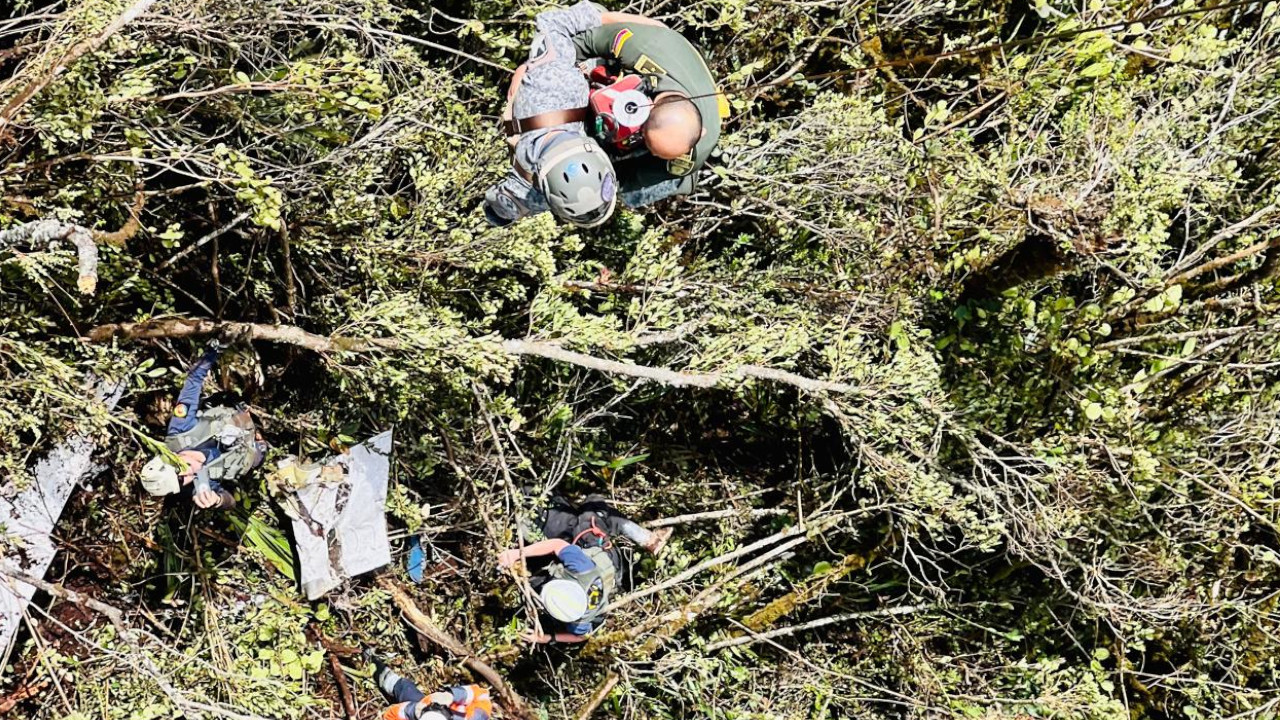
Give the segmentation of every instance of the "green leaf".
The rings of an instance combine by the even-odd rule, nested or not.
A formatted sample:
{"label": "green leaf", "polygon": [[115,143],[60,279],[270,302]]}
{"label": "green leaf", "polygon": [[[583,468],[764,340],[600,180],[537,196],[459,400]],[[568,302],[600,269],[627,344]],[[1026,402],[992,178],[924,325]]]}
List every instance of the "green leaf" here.
{"label": "green leaf", "polygon": [[1084,411],[1086,418],[1092,421],[1097,421],[1103,416],[1103,409],[1101,405],[1097,403],[1087,401],[1084,405]]}
{"label": "green leaf", "polygon": [[1081,76],[1089,78],[1097,78],[1109,74],[1112,70],[1112,65],[1110,61],[1099,61],[1088,66],[1081,71]]}

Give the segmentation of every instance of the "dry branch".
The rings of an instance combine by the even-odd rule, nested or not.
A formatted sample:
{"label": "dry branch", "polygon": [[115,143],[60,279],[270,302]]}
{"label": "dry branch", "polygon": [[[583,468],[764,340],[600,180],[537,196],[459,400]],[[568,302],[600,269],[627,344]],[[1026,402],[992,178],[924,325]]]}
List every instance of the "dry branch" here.
{"label": "dry branch", "polygon": [[77,286],[83,294],[90,294],[94,292],[97,282],[98,250],[93,238],[93,231],[78,225],[68,224],[55,220],[37,220],[16,226],[0,232],[0,250],[23,242],[42,246],[55,245],[60,241],[66,241],[75,246],[77,252],[79,276]]}
{"label": "dry branch", "polygon": [[599,684],[587,702],[575,716],[575,720],[588,720],[596,711],[617,685],[621,678],[618,673],[610,671],[607,675]]}
{"label": "dry branch", "polygon": [[155,4],[156,0],[136,0],[101,31],[97,35],[79,42],[68,50],[57,60],[12,97],[0,112],[0,138],[6,133],[13,119],[25,104],[46,87],[71,65],[87,53],[95,51],[125,26],[143,14]]}
{"label": "dry branch", "polygon": [[788,514],[790,511],[780,508],[762,508],[746,510],[730,509],[694,513],[658,519],[641,523],[644,528],[661,528],[708,520],[735,518],[741,519]]}
{"label": "dry branch", "polygon": [[[537,340],[497,340],[497,346],[510,355],[540,357],[606,373],[627,376],[676,387],[712,388],[743,379],[766,380],[788,385],[809,393],[829,392],[862,395],[869,391],[848,384],[808,378],[783,370],[753,365],[742,365],[717,373],[692,373],[627,363],[592,356],[568,350],[549,342]],[[229,334],[239,337],[296,345],[319,353],[389,351],[406,348],[405,344],[394,338],[354,338],[339,336],[322,336],[290,325],[224,322],[204,319],[165,318],[134,323],[107,324],[92,329],[87,336],[94,342],[103,342],[113,338],[136,339],[177,338]]]}
{"label": "dry branch", "polygon": [[515,692],[496,670],[482,660],[463,643],[438,626],[422,611],[399,583],[386,575],[379,579],[379,584],[390,593],[393,600],[411,626],[420,634],[431,642],[460,658],[465,666],[483,678],[499,698],[508,717],[532,719],[536,717],[521,696]]}

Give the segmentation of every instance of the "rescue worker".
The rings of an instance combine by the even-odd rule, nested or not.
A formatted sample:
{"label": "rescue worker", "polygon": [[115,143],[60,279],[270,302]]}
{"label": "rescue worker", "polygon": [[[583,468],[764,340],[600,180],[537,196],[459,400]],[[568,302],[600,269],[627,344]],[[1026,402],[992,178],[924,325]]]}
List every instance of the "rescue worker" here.
{"label": "rescue worker", "polygon": [[216,364],[224,346],[215,340],[190,369],[172,410],[164,443],[169,452],[156,454],[142,469],[141,480],[144,489],[154,497],[180,493],[191,498],[199,508],[225,510],[235,507],[235,499],[223,484],[237,481],[262,463],[268,446],[256,432],[251,416],[244,406],[200,408],[204,381]]}
{"label": "rescue worker", "polygon": [[[595,115],[592,127],[605,150],[613,154],[623,203],[633,209],[673,195],[688,195],[696,188],[697,174],[718,142],[723,119],[729,115],[729,106],[701,53],[679,33],[654,20],[642,16],[605,12],[589,2],[581,2],[572,9],[597,18],[590,28],[572,36],[579,61],[598,64],[589,73],[595,87],[591,105]],[[619,100],[636,89],[652,100],[648,108],[635,102],[638,114],[630,112],[626,102],[619,108]],[[632,116],[628,124],[617,122],[624,115]],[[638,128],[628,125],[639,119]]]}
{"label": "rescue worker", "polygon": [[561,497],[553,496],[549,507],[542,512],[537,523],[546,538],[521,548],[507,549],[498,555],[500,567],[511,568],[522,558],[535,560],[530,585],[538,594],[542,607],[551,618],[550,633],[527,632],[523,639],[536,643],[579,643],[604,622],[603,612],[616,588],[618,574],[625,569],[619,549],[613,542],[615,537],[624,537],[654,555],[660,554],[673,531],[669,528],[653,531],[646,530],[624,516],[601,496],[592,494],[577,508]]}
{"label": "rescue worker", "polygon": [[[610,218],[617,201],[617,182],[610,158],[588,134],[584,123],[589,84],[577,67],[571,35],[587,28],[584,14],[561,10],[540,14],[537,19],[538,32],[533,41],[528,60],[512,80],[506,122],[507,134],[516,138],[511,172],[485,194],[484,208],[486,219],[493,225],[504,226],[529,215],[549,210],[559,219],[581,227],[596,227]],[[536,117],[539,121],[526,123],[527,119]]]}
{"label": "rescue worker", "polygon": [[377,656],[368,648],[362,653],[367,662],[375,666],[374,679],[380,689],[395,703],[384,710],[380,717],[384,720],[490,720],[493,715],[493,706],[488,688],[475,684],[451,687],[447,690],[424,695],[413,682],[395,673]]}

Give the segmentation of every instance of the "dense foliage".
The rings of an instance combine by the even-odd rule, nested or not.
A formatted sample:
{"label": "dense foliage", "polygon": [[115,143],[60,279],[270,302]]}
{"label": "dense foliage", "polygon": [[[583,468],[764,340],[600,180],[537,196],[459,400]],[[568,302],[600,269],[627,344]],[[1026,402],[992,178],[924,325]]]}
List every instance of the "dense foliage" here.
{"label": "dense foliage", "polygon": [[[94,326],[172,316],[296,326],[323,337],[395,340],[375,349],[353,341],[321,353],[289,343],[241,342],[222,365],[217,384],[249,398],[278,452],[319,454],[394,423],[400,441],[391,507],[396,536],[425,531],[438,564],[417,602],[503,672],[547,717],[573,716],[604,679],[620,678],[597,717],[847,717],[1264,718],[1277,716],[1280,432],[1280,286],[1280,12],[1272,1],[1192,14],[1197,2],[812,2],[700,0],[616,8],[653,14],[697,41],[733,98],[734,114],[698,193],[580,232],[541,216],[500,231],[484,225],[479,197],[508,161],[495,118],[540,4],[522,1],[163,0],[116,28],[133,1],[16,2],[0,19],[0,229],[49,218],[101,231],[96,290],[77,289],[74,247],[16,243],[0,250],[0,473],[18,485],[33,460],[74,429],[101,437],[108,469],[73,499],[57,535],[62,549],[49,577],[114,605],[159,642],[132,648],[110,623],[67,602],[42,602],[3,675],[4,690],[48,683],[15,711],[31,718],[170,718],[175,698],[130,656],[152,657],[176,692],[225,717],[324,718],[343,712],[317,632],[341,644],[380,646],[425,686],[467,677],[448,655],[422,651],[374,581],[312,606],[294,591],[282,515],[257,479],[232,518],[147,498],[136,481],[198,339],[89,341]],[[603,491],[639,520],[733,508],[734,515],[682,524],[664,556],[638,563],[634,588],[658,585],[703,561],[778,535],[773,542],[628,604],[584,648],[526,651],[515,638],[528,613],[494,553],[513,542],[521,487],[576,496]],[[83,379],[90,372],[131,382],[121,415],[88,411]],[[592,358],[718,377],[715,387],[688,387],[592,364]],[[1004,40],[1012,46],[914,63],[908,59]],[[544,358],[515,351],[515,338],[578,354]],[[352,680],[366,718],[379,707],[371,682]]]}

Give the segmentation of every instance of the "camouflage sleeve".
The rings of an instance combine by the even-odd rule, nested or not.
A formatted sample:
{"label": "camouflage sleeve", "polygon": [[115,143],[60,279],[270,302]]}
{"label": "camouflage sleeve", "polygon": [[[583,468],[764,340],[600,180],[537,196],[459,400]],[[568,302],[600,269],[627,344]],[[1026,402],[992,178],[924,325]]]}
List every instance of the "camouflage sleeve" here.
{"label": "camouflage sleeve", "polygon": [[515,118],[524,118],[547,112],[586,106],[589,95],[589,84],[577,66],[574,44],[569,31],[586,25],[593,16],[598,26],[599,8],[589,3],[580,3],[571,8],[543,13],[538,20],[539,31],[532,41],[524,75],[512,101],[511,111]]}
{"label": "camouflage sleeve", "polygon": [[486,218],[491,225],[503,227],[527,216],[545,210],[544,203],[540,201],[540,194],[512,169],[503,180],[490,188],[485,194],[484,209]]}

